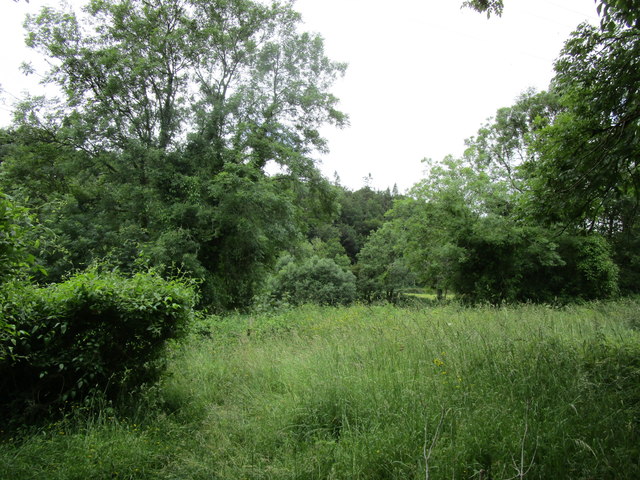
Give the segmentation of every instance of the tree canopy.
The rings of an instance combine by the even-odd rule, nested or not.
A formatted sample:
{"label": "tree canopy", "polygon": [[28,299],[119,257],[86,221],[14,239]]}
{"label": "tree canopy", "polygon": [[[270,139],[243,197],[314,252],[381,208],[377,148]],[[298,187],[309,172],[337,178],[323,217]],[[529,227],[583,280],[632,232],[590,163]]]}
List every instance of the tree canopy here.
{"label": "tree canopy", "polygon": [[[417,286],[455,292],[469,301],[504,302],[602,298],[638,290],[640,266],[638,144],[640,121],[638,58],[640,49],[635,1],[597,1],[601,26],[580,25],[568,40],[555,65],[555,75],[547,92],[528,90],[479,128],[461,156],[425,163],[429,173],[405,195],[368,187],[351,191],[322,177],[313,158],[328,147],[320,132],[324,125],[344,126],[349,122],[331,91],[334,81],[345,72],[345,65],[326,58],[321,36],[300,31],[300,16],[289,1],[218,0],[91,0],[81,11],[46,7],[26,21],[28,44],[42,54],[50,64],[45,80],[60,87],[61,100],[29,97],[17,108],[14,126],[0,132],[0,187],[30,211],[42,228],[20,230],[19,240],[0,253],[40,262],[49,274],[31,273],[38,282],[56,282],[97,262],[130,274],[152,267],[164,277],[186,276],[197,280],[202,306],[216,310],[248,307],[256,299],[341,303],[353,299],[356,291],[366,301],[399,299],[401,290]],[[468,0],[463,5],[491,15],[501,15],[504,2]],[[22,211],[13,206],[5,208],[7,218]],[[317,294],[325,281],[333,286]],[[21,224],[11,217],[11,229]]]}
{"label": "tree canopy", "polygon": [[[17,119],[2,155],[2,183],[7,190],[21,196],[52,231],[51,246],[40,254],[51,262],[53,276],[100,259],[129,270],[136,264],[155,264],[168,272],[185,272],[203,279],[207,301],[227,307],[249,303],[264,273],[285,246],[306,229],[307,213],[334,208],[327,181],[320,176],[312,159],[314,152],[326,150],[326,142],[318,131],[323,124],[345,125],[348,117],[337,109],[338,100],[330,91],[333,81],[344,73],[345,65],[326,58],[320,35],[299,32],[300,17],[289,2],[264,3],[247,0],[143,0],[137,1],[93,0],[80,12],[46,7],[26,21],[28,45],[42,53],[51,65],[46,80],[59,86],[64,96],[60,102],[29,97],[15,114]],[[280,173],[271,175],[275,165]]]}
{"label": "tree canopy", "polygon": [[[630,27],[640,27],[640,1],[636,0],[595,0],[598,14],[602,17],[602,26],[606,28],[614,28],[616,23],[622,23]],[[501,16],[504,9],[504,4],[503,0],[464,0],[463,7],[471,8],[482,13],[486,13],[488,18],[492,15]]]}

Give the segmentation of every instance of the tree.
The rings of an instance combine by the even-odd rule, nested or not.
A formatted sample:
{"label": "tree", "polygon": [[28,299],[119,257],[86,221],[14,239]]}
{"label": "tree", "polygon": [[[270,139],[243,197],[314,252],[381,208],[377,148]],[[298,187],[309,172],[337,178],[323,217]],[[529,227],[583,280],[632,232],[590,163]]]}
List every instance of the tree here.
{"label": "tree", "polygon": [[20,273],[33,267],[35,263],[35,259],[28,249],[28,243],[24,240],[29,229],[33,228],[32,223],[32,219],[27,210],[14,204],[9,197],[0,191],[0,285],[12,277]]}
{"label": "tree", "polygon": [[[53,64],[47,79],[61,87],[66,99],[55,107],[40,99],[28,99],[18,112],[18,131],[36,133],[17,138],[3,167],[5,180],[18,178],[17,171],[30,161],[28,152],[51,150],[54,167],[65,172],[65,180],[36,205],[43,221],[59,225],[55,231],[76,268],[102,257],[126,269],[139,260],[160,264],[167,272],[180,270],[205,279],[206,298],[226,307],[246,305],[262,275],[275,260],[278,251],[305,226],[306,209],[332,209],[333,201],[321,199],[326,189],[310,156],[327,146],[318,129],[328,123],[343,125],[348,121],[328,89],[346,67],[325,57],[320,36],[297,31],[300,18],[289,2],[266,4],[249,0],[135,0],[92,0],[82,15],[46,8],[27,21],[29,45],[41,51]],[[37,190],[35,176],[26,181],[2,182],[14,190],[21,189],[25,199]],[[265,170],[272,163],[281,165],[281,173],[271,177]]]}
{"label": "tree", "polygon": [[551,92],[540,92],[530,89],[520,95],[512,106],[498,109],[494,118],[479,129],[477,135],[466,140],[467,149],[464,154],[465,159],[477,169],[486,172],[492,182],[506,183],[511,194],[524,193],[530,188],[530,167],[538,162],[539,152],[532,146],[540,130],[554,121],[561,109],[557,95]]}
{"label": "tree", "polygon": [[[529,170],[521,168],[535,162],[535,156],[511,163],[512,154],[520,149],[528,129],[508,128],[505,119],[527,118],[520,115],[513,116],[504,113],[524,113],[520,101],[517,108],[500,110],[497,121],[481,129],[478,137],[469,141],[470,148],[463,159],[446,158],[440,165],[431,165],[429,176],[414,186],[408,199],[398,202],[390,214],[396,231],[402,232],[404,257],[421,284],[442,290],[453,289],[464,301],[496,303],[526,301],[548,302],[611,297],[618,293],[618,269],[612,260],[610,247],[601,236],[577,230],[568,231],[553,223],[541,222],[531,215],[523,198],[529,195],[531,179],[528,175]],[[537,102],[524,102],[530,106],[539,106]],[[514,188],[514,179],[518,179],[518,188]]]}
{"label": "tree", "polygon": [[[620,228],[624,217],[629,217],[629,211],[619,210],[626,205],[632,212],[637,208],[640,192],[637,187],[640,180],[636,160],[640,152],[638,133],[640,126],[640,99],[638,95],[640,76],[635,65],[640,55],[640,36],[638,30],[626,29],[604,32],[584,24],[573,34],[556,63],[556,74],[552,83],[553,90],[559,96],[562,112],[553,122],[539,133],[536,146],[541,158],[536,170],[538,200],[559,220],[575,224],[583,223],[588,230],[608,230],[612,233]],[[555,205],[563,205],[559,211]]]}
{"label": "tree", "polygon": [[[596,0],[598,14],[602,16],[602,28],[608,28],[616,22],[620,22],[624,23],[628,26],[640,26],[640,0]],[[501,16],[504,8],[504,4],[503,0],[467,0],[463,2],[463,7],[471,8],[479,12],[487,14],[487,18],[493,15]]]}
{"label": "tree", "polygon": [[[440,290],[445,291],[452,287],[459,272],[459,266],[466,253],[465,249],[459,245],[459,239],[479,217],[488,213],[491,204],[498,203],[488,200],[493,196],[501,196],[499,189],[505,187],[492,183],[486,174],[476,174],[469,164],[465,164],[463,160],[446,157],[441,164],[430,164],[428,177],[414,185],[407,198],[397,202],[389,214],[395,230],[404,232],[404,257],[417,278],[418,283]],[[491,192],[495,186],[499,190]]]}
{"label": "tree", "polygon": [[504,6],[502,0],[465,0],[462,5],[463,7],[470,8],[482,13],[486,13],[488,18],[493,14],[494,15],[501,16],[503,11]]}
{"label": "tree", "polygon": [[369,302],[380,299],[395,303],[398,299],[401,289],[415,286],[415,277],[410,270],[403,255],[403,244],[404,240],[402,232],[395,229],[394,223],[388,222],[369,236],[364,246],[358,254],[357,273],[357,283],[359,294],[364,300]]}
{"label": "tree", "polygon": [[333,223],[340,233],[340,240],[353,264],[357,263],[357,255],[366,242],[369,235],[384,225],[386,212],[392,207],[394,200],[401,198],[397,191],[393,193],[388,189],[384,191],[375,190],[367,186],[352,192],[344,187],[337,187],[338,191],[339,214]]}
{"label": "tree", "polygon": [[6,284],[16,277],[32,268],[35,263],[35,258],[29,253],[25,239],[27,231],[32,227],[31,218],[25,209],[17,206],[0,189],[0,362],[14,356],[14,349],[18,339],[27,333],[16,328],[15,324],[8,318],[5,312],[10,302],[7,301]]}
{"label": "tree", "polygon": [[[523,205],[527,215],[536,221],[574,235],[604,236],[612,249],[611,253],[620,269],[620,288],[627,292],[637,291],[638,269],[638,208],[640,204],[639,178],[637,160],[639,152],[640,106],[638,94],[639,78],[636,59],[640,56],[640,4],[634,0],[603,0],[596,3],[601,19],[600,28],[582,24],[571,36],[555,64],[556,74],[549,89],[555,103],[554,112],[536,125],[529,136],[528,151],[531,157],[520,170],[526,179],[527,191]],[[473,2],[478,9],[492,14],[491,7],[484,4],[501,2]]]}

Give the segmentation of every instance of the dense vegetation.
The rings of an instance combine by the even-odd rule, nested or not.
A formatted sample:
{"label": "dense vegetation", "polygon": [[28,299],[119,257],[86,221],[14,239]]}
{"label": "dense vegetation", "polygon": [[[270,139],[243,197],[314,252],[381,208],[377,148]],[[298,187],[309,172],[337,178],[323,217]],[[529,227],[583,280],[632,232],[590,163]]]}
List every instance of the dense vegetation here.
{"label": "dense vegetation", "polygon": [[[131,274],[152,267],[167,279],[177,274],[198,280],[201,307],[217,312],[288,299],[297,304],[314,298],[281,269],[307,271],[314,258],[334,262],[346,275],[337,284],[354,274],[358,299],[396,301],[406,288],[425,287],[472,302],[558,302],[603,298],[638,292],[638,155],[639,75],[634,63],[640,54],[639,30],[620,2],[603,2],[603,26],[582,25],[572,34],[556,63],[556,75],[547,92],[526,91],[512,106],[503,108],[469,140],[464,156],[427,163],[430,173],[405,195],[365,187],[354,192],[322,178],[313,161],[314,154],[327,148],[318,131],[324,124],[346,125],[348,120],[329,89],[346,67],[325,57],[320,36],[298,32],[299,16],[288,3],[162,1],[144,3],[93,0],[82,14],[47,8],[27,20],[28,43],[52,62],[47,80],[62,89],[62,101],[28,97],[17,108],[14,125],[0,135],[0,186],[18,205],[29,208],[41,228],[32,234],[30,252],[47,273],[34,279],[49,284],[98,262]],[[474,8],[500,14],[501,2],[470,2]]]}
{"label": "dense vegetation", "polygon": [[422,479],[479,478],[601,478],[634,479],[640,474],[638,421],[640,402],[639,304],[635,301],[560,308],[530,306],[497,308],[461,308],[455,306],[416,310],[386,306],[338,308],[305,307],[277,315],[238,315],[201,321],[187,342],[173,349],[164,383],[123,412],[106,405],[96,413],[77,407],[63,419],[33,433],[23,430],[19,442],[4,441],[0,456],[0,477],[19,480],[45,477],[54,480],[87,478],[172,479],[270,479]]}
{"label": "dense vegetation", "polygon": [[[0,477],[14,478],[500,478],[636,478],[640,472],[638,306],[631,298],[640,291],[640,176],[636,165],[640,152],[640,24],[634,1],[600,1],[601,27],[581,25],[564,44],[548,92],[527,91],[478,130],[462,157],[425,162],[429,173],[404,194],[365,187],[353,192],[321,176],[313,157],[327,148],[320,127],[349,123],[330,87],[346,66],[326,58],[320,35],[299,32],[300,17],[289,2],[267,4],[251,0],[91,0],[82,12],[47,7],[27,20],[28,44],[50,61],[46,81],[60,89],[61,99],[29,97],[16,107],[14,124],[0,131],[0,412],[1,430]],[[502,1],[465,1],[474,9],[500,15]],[[418,309],[406,307],[429,293],[435,297]]]}

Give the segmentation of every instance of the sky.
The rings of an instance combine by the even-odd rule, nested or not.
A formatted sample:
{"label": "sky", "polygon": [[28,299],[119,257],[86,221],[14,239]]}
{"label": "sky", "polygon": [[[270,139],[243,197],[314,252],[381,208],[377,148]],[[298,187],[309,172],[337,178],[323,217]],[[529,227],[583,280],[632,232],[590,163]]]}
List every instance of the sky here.
{"label": "sky", "polygon": [[[449,154],[460,155],[464,150],[464,140],[472,136],[499,108],[512,105],[517,97],[528,88],[546,89],[553,75],[553,62],[572,31],[583,21],[598,22],[594,0],[505,0],[504,16],[488,19],[485,15],[460,7],[463,0],[297,0],[295,8],[303,15],[303,30],[320,33],[325,38],[325,50],[330,59],[349,64],[345,77],[336,82],[333,92],[341,100],[339,108],[350,116],[350,126],[343,129],[325,127],[321,133],[329,140],[330,153],[316,156],[322,171],[331,180],[337,172],[341,184],[352,189],[361,188],[370,175],[369,185],[380,190],[397,186],[401,193],[425,176],[423,158],[440,160]],[[23,61],[38,59],[24,45],[23,19],[26,12],[36,12],[45,4],[57,4],[52,0],[0,1],[0,37],[3,47],[0,51],[0,126],[9,124],[11,105],[26,90],[37,94],[40,88],[33,77],[23,77],[18,68]]]}

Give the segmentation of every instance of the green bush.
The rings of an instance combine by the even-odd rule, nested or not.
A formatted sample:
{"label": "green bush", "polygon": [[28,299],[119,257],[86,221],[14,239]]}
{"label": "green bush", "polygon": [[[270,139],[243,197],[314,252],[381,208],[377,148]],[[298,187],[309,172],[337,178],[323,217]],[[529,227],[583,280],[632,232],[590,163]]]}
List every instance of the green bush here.
{"label": "green bush", "polygon": [[94,269],[74,276],[62,283],[44,287],[16,283],[4,287],[0,293],[1,319],[14,330],[27,332],[24,336],[10,339],[1,348],[11,350],[12,354],[0,360],[0,407],[6,416],[16,415],[18,408],[27,413],[40,413],[60,406],[66,401],[78,401],[96,392],[112,397],[123,391],[157,379],[162,367],[162,351],[166,340],[179,337],[185,332],[196,296],[190,286],[178,281],[166,281],[153,273],[145,273],[126,278],[116,273],[99,273]]}
{"label": "green bush", "polygon": [[314,303],[322,305],[345,305],[354,301],[356,294],[356,278],[351,272],[343,269],[330,259],[314,256],[300,263],[291,262],[283,266],[273,278],[271,288],[272,294],[276,299],[288,301],[293,304]]}

